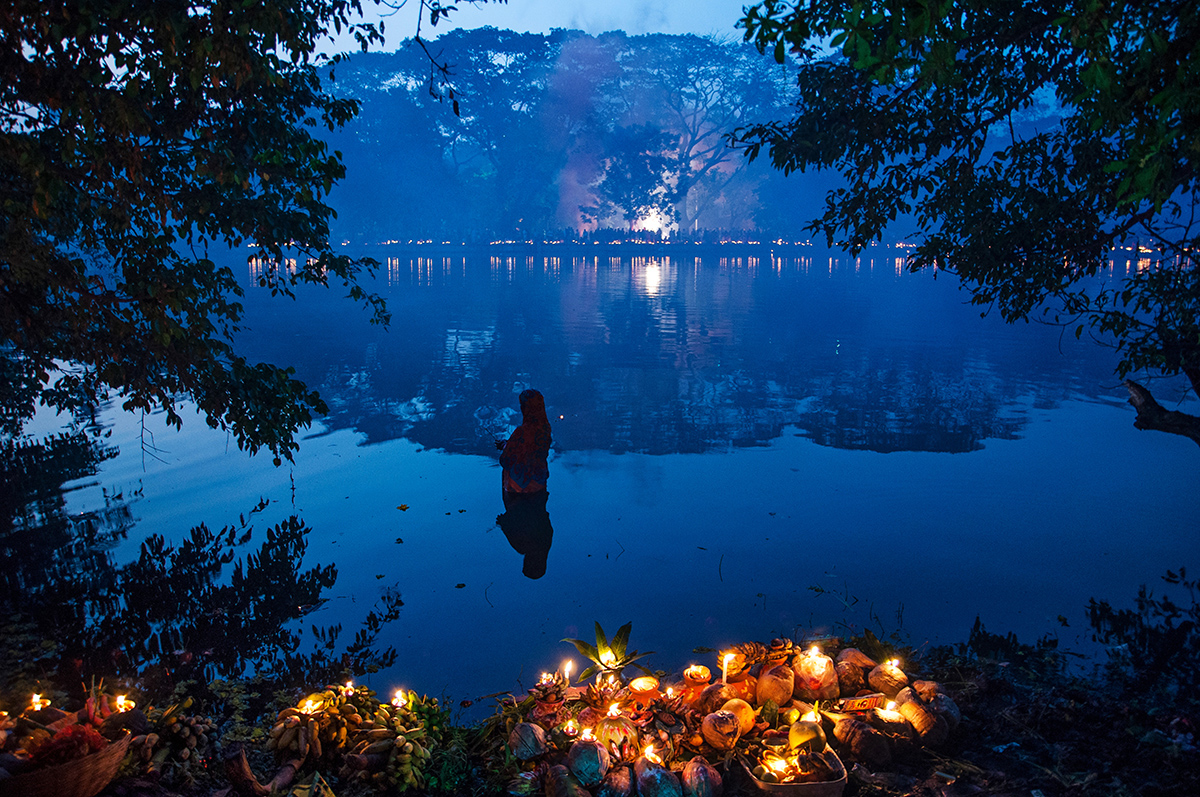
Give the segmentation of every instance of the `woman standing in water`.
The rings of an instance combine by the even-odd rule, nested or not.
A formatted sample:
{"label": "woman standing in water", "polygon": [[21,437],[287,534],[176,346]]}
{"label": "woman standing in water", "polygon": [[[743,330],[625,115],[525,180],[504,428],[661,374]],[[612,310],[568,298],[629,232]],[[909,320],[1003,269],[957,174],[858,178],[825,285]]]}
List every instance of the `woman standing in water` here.
{"label": "woman standing in water", "polygon": [[553,532],[547,509],[548,494],[546,484],[549,476],[547,459],[551,442],[551,430],[542,393],[531,389],[522,392],[519,397],[523,421],[506,442],[497,441],[495,445],[502,450],[501,456],[504,511],[496,520],[513,549],[524,556],[523,574],[533,580],[545,574]]}
{"label": "woman standing in water", "polygon": [[545,493],[549,474],[547,459],[551,443],[551,428],[546,412],[544,398],[538,390],[528,389],[519,394],[519,399],[523,420],[506,442],[497,442],[497,447],[501,449],[502,483],[504,494]]}

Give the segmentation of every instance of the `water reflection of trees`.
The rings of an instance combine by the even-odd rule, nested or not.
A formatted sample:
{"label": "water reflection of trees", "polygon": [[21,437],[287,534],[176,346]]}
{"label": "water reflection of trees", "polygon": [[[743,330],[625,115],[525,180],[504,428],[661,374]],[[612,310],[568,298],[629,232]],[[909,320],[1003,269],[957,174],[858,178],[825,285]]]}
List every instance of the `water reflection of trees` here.
{"label": "water reflection of trees", "polygon": [[[526,385],[545,389],[554,417],[557,449],[654,453],[695,453],[769,444],[791,426],[823,446],[881,451],[963,452],[981,448],[986,440],[1015,438],[1025,424],[1024,407],[1055,404],[1081,388],[1080,359],[1064,360],[1052,329],[1041,339],[1012,341],[1008,327],[993,339],[980,334],[981,321],[969,310],[956,320],[941,320],[943,309],[960,310],[953,295],[941,307],[898,290],[890,273],[865,287],[832,277],[780,272],[730,259],[730,263],[653,262],[648,258],[564,258],[561,264],[541,270],[542,258],[517,257],[515,268],[496,269],[471,260],[418,285],[399,284],[391,300],[403,309],[388,335],[368,330],[339,338],[331,326],[323,327],[315,348],[324,354],[299,365],[304,378],[317,385],[333,411],[326,423],[363,432],[371,442],[405,437],[431,448],[490,455],[492,439],[509,432],[516,393]],[[877,306],[870,324],[855,317],[864,292]],[[897,329],[915,340],[894,340]]]}
{"label": "water reflection of trees", "polygon": [[394,618],[402,604],[397,593],[388,592],[370,613],[354,640],[339,649],[340,626],[318,629],[317,640],[306,639],[298,621],[320,607],[337,576],[335,565],[303,566],[309,530],[296,516],[267,529],[260,545],[252,549],[253,523],[266,501],[218,532],[198,524],[178,543],[168,543],[161,534],[149,534],[133,561],[117,565],[111,552],[136,523],[132,510],[141,491],[109,494],[103,509],[73,516],[66,512],[64,485],[95,475],[99,464],[117,452],[85,432],[59,434],[39,442],[10,440],[0,444],[0,607],[4,621],[0,668],[9,690],[57,674],[60,683],[76,685],[83,673],[175,682],[194,676],[228,676],[254,672],[283,680],[329,677],[393,662],[395,651],[374,651],[375,636],[383,624]]}

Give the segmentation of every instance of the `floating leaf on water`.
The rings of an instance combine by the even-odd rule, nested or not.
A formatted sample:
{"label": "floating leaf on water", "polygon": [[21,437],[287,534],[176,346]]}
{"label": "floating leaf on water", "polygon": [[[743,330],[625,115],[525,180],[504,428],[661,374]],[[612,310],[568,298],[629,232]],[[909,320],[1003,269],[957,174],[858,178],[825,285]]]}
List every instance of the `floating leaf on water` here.
{"label": "floating leaf on water", "polygon": [[397,507],[400,511],[407,511],[410,507],[406,504],[402,504]]}
{"label": "floating leaf on water", "polygon": [[466,584],[464,583],[457,583],[455,587],[456,589],[460,589],[465,588]]}

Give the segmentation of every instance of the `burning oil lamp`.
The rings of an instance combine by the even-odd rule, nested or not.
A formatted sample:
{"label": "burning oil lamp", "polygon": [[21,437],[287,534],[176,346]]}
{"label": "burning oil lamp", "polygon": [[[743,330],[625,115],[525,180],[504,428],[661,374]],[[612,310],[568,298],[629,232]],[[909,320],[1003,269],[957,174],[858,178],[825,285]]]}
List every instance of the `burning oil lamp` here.
{"label": "burning oil lamp", "polygon": [[308,697],[300,708],[301,713],[308,715],[317,712],[321,705],[316,701]]}
{"label": "burning oil lamp", "polygon": [[728,684],[728,667],[731,661],[735,658],[735,654],[731,652],[724,654],[722,658],[722,684]]}
{"label": "burning oil lamp", "polygon": [[629,684],[629,695],[635,701],[640,703],[644,706],[648,706],[653,700],[659,697],[660,693],[658,689],[659,685],[658,679],[652,676],[642,676],[632,680]]}
{"label": "burning oil lamp", "polygon": [[115,699],[115,710],[119,713],[128,711],[134,708],[136,704],[132,701],[127,699],[126,695],[117,695]]}
{"label": "burning oil lamp", "polygon": [[580,732],[578,723],[575,719],[571,719],[562,725],[564,735],[571,737],[579,736]]}
{"label": "burning oil lamp", "polygon": [[397,689],[393,697],[390,702],[394,707],[401,708],[405,706],[407,702],[403,689]]}
{"label": "burning oil lamp", "polygon": [[664,764],[663,760],[655,751],[653,744],[648,744],[642,751],[642,756],[651,762],[660,765],[660,766]]}
{"label": "burning oil lamp", "polygon": [[565,660],[562,668],[564,681],[568,685],[570,685],[570,672],[573,666],[573,660]]}
{"label": "burning oil lamp", "polygon": [[711,674],[708,667],[701,665],[691,665],[684,670],[683,676],[684,680],[681,697],[682,702],[687,705],[693,705],[711,680]]}
{"label": "burning oil lamp", "polygon": [[580,735],[580,739],[584,741],[594,741],[595,739],[593,729],[589,727],[582,728]]}
{"label": "burning oil lamp", "polygon": [[352,681],[347,681],[345,685],[341,689],[343,697],[348,697],[353,695],[355,691],[354,686]]}
{"label": "burning oil lamp", "polygon": [[51,702],[49,699],[43,699],[40,693],[33,693],[31,701],[31,710],[35,712],[48,707]]}

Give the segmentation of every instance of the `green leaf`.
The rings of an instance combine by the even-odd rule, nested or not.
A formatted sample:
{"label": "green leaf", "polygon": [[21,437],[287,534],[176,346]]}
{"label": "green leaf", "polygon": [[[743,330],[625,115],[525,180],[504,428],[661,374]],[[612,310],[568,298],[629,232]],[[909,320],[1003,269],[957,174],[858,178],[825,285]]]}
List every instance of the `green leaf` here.
{"label": "green leaf", "polygon": [[600,657],[596,647],[582,640],[566,638],[560,641],[572,643],[582,655],[595,662],[599,663]]}
{"label": "green leaf", "polygon": [[628,622],[620,627],[615,635],[611,644],[612,650],[616,658],[620,660],[624,658],[631,629],[631,622]]}
{"label": "green leaf", "polygon": [[596,649],[602,657],[605,653],[611,653],[611,649],[604,631],[600,624],[597,620],[595,623]]}

